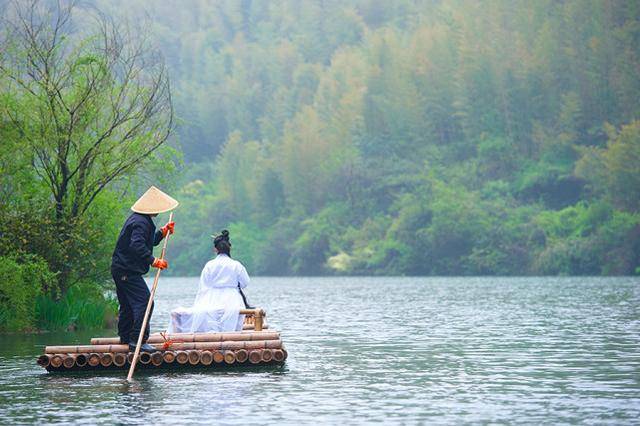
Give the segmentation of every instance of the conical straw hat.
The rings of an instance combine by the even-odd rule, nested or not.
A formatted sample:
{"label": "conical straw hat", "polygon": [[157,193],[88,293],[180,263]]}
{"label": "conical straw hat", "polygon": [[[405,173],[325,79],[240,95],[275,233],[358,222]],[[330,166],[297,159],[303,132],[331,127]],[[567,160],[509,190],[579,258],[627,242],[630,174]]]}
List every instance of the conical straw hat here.
{"label": "conical straw hat", "polygon": [[179,202],[163,192],[154,186],[151,186],[134,204],[131,208],[132,211],[143,214],[158,214],[172,210],[178,206]]}

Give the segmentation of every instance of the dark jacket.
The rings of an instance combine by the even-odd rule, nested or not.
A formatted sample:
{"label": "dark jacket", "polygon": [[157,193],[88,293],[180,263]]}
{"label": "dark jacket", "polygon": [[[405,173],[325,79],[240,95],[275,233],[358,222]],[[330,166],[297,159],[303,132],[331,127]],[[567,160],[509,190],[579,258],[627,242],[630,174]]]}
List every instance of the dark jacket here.
{"label": "dark jacket", "polygon": [[156,227],[149,215],[133,213],[126,221],[119,235],[114,252],[112,256],[112,270],[126,272],[132,275],[142,275],[147,273],[154,260],[152,253],[153,246],[158,245],[163,237],[161,230],[156,231]]}

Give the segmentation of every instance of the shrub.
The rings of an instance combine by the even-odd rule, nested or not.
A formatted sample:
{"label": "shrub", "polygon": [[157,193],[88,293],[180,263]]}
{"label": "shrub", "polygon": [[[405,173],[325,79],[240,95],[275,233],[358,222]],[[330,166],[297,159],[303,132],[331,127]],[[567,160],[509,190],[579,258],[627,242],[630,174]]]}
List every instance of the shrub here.
{"label": "shrub", "polygon": [[112,297],[104,295],[100,287],[89,283],[80,283],[69,288],[62,298],[57,300],[49,294],[42,294],[37,297],[35,302],[36,308],[36,321],[38,328],[49,330],[69,330],[103,328],[114,323],[118,307],[117,301]]}
{"label": "shrub", "polygon": [[47,287],[55,281],[55,275],[48,269],[47,264],[43,259],[36,256],[29,256],[22,259],[8,256],[0,256],[0,304],[0,331],[14,331],[34,328],[36,324],[36,298],[42,294],[42,289]]}

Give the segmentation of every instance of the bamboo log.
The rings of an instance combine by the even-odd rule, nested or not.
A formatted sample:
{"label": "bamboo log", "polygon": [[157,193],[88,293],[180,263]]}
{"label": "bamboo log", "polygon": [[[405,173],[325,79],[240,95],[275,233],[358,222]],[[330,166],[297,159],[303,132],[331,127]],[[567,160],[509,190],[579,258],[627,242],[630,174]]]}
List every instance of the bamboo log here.
{"label": "bamboo log", "polygon": [[253,309],[240,309],[238,314],[245,315],[255,318],[257,316],[262,316],[262,317],[266,316],[266,312],[261,308],[255,308]]}
{"label": "bamboo log", "polygon": [[163,362],[163,356],[162,352],[158,352],[153,352],[151,355],[151,363],[155,366],[160,366]]}
{"label": "bamboo log", "polygon": [[261,352],[261,350],[257,349],[259,350],[253,350],[249,351],[249,355],[248,358],[251,364],[257,364],[261,362],[262,357]]}
{"label": "bamboo log", "polygon": [[282,349],[274,349],[273,352],[273,360],[277,362],[283,362],[285,358],[284,353]]}
{"label": "bamboo log", "polygon": [[215,363],[219,364],[223,362],[224,362],[224,356],[222,352],[218,351],[214,351],[213,354],[213,359]]}
{"label": "bamboo log", "polygon": [[100,354],[100,364],[104,367],[109,367],[113,362],[113,354],[111,353],[104,353]]}
{"label": "bamboo log", "polygon": [[179,351],[177,352],[176,353],[176,361],[180,364],[186,364],[188,361],[188,356],[187,352],[183,351]]}
{"label": "bamboo log", "polygon": [[88,355],[86,354],[77,354],[77,356],[75,358],[75,365],[82,368],[83,366],[84,368],[87,364],[87,359]]}
{"label": "bamboo log", "polygon": [[64,355],[63,358],[63,366],[68,369],[72,368],[74,366],[75,362],[75,354],[71,355]]}
{"label": "bamboo log", "polygon": [[100,365],[100,355],[97,353],[90,353],[87,361],[89,366],[94,367]]}
{"label": "bamboo log", "polygon": [[119,367],[120,367],[124,366],[127,362],[127,354],[123,353],[116,353],[114,354],[113,355],[113,364]]}
{"label": "bamboo log", "polygon": [[224,352],[224,359],[225,363],[230,364],[232,364],[236,362],[236,358],[235,353],[234,351],[229,350]]}
{"label": "bamboo log", "polygon": [[[255,328],[254,324],[252,323],[246,323],[244,324],[243,325],[243,330],[254,330]],[[262,325],[263,330],[269,328],[269,325],[265,322],[263,320],[263,327]]]}
{"label": "bamboo log", "polygon": [[39,356],[37,360],[37,364],[44,368],[48,367],[50,364],[50,360],[51,362],[52,355],[42,354],[44,355]]}
{"label": "bamboo log", "polygon": [[133,352],[128,352],[126,356],[127,356],[127,362],[130,364],[133,360],[133,356],[134,356]]}
{"label": "bamboo log", "polygon": [[282,347],[282,350],[284,354],[284,360],[286,360],[288,356],[288,353],[284,347]]}
{"label": "bamboo log", "polygon": [[169,363],[169,364],[174,362],[176,357],[175,353],[171,351],[165,351],[163,354],[163,359],[165,363]]}
{"label": "bamboo log", "polygon": [[265,362],[270,362],[273,358],[273,353],[271,349],[263,349],[262,352],[262,361]]}
{"label": "bamboo log", "polygon": [[213,363],[213,356],[212,352],[206,350],[201,352],[200,357],[200,361],[203,365],[207,366]]}
{"label": "bamboo log", "polygon": [[63,362],[63,355],[59,354],[54,354],[51,359],[50,361],[50,365],[55,368],[58,368],[62,366]]}
{"label": "bamboo log", "polygon": [[[148,365],[151,361],[151,354],[147,352],[141,352],[138,357],[139,361],[144,365]],[[135,361],[135,352],[133,360]]]}
{"label": "bamboo log", "polygon": [[200,361],[201,351],[197,350],[191,350],[187,352],[188,354],[188,359],[190,364],[193,365],[197,365]]}
{"label": "bamboo log", "polygon": [[243,349],[239,349],[241,350],[236,351],[236,360],[240,363],[246,362],[248,358],[248,354],[247,350]]}
{"label": "bamboo log", "polygon": [[[173,343],[170,347],[171,350],[190,350],[194,349],[205,350],[225,350],[254,349],[261,348],[276,349],[282,347],[282,341],[278,339],[270,340],[229,341],[215,342],[183,342]],[[44,349],[46,354],[75,353],[93,352],[104,353],[129,352],[129,345],[95,345],[73,346],[48,346]],[[163,344],[151,344],[158,350],[163,351]]]}
{"label": "bamboo log", "polygon": [[263,327],[263,317],[261,316],[256,316],[254,322],[254,327],[255,331],[261,331]]}
{"label": "bamboo log", "polygon": [[[280,334],[275,331],[249,331],[245,332],[231,332],[209,333],[178,333],[165,335],[167,340],[171,340],[177,343],[202,342],[244,341],[276,340],[280,339]],[[118,345],[120,341],[118,337],[97,337],[91,339],[91,345]],[[152,344],[162,344],[166,341],[160,334],[153,334],[148,338],[147,343]]]}

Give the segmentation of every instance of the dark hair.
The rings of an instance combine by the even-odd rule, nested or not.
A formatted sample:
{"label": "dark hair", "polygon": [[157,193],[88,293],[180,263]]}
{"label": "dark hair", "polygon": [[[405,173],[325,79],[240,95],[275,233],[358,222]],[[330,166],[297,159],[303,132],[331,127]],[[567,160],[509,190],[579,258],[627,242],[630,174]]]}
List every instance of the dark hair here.
{"label": "dark hair", "polygon": [[231,245],[229,239],[229,233],[227,230],[223,230],[220,235],[216,236],[214,240],[214,245],[218,252],[230,255]]}

